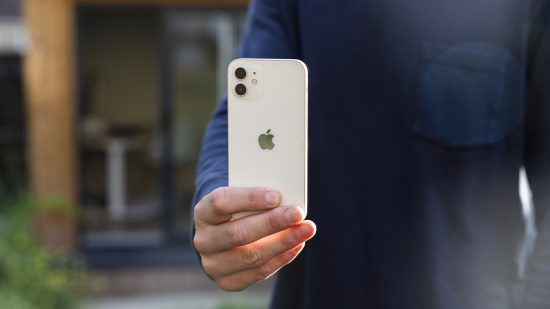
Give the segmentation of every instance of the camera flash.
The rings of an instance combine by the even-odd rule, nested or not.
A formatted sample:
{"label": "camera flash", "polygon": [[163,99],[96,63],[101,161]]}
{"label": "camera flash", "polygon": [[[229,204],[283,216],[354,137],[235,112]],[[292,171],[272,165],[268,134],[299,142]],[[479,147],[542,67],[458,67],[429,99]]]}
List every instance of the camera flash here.
{"label": "camera flash", "polygon": [[253,85],[257,85],[258,82],[257,79],[252,79],[252,81],[251,81]]}

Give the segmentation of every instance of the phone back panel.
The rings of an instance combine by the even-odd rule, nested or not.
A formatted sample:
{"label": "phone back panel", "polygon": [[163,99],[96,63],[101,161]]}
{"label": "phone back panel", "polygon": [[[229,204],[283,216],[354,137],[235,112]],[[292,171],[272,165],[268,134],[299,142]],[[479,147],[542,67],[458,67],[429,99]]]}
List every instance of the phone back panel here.
{"label": "phone back panel", "polygon": [[[282,195],[282,205],[302,206],[305,214],[307,210],[307,67],[299,60],[237,59],[230,64],[228,70],[228,140],[229,186],[251,187],[260,186],[278,189]],[[240,83],[247,87],[247,95],[237,95],[235,88]],[[244,68],[247,73],[245,79],[238,79],[235,75],[236,68]]]}

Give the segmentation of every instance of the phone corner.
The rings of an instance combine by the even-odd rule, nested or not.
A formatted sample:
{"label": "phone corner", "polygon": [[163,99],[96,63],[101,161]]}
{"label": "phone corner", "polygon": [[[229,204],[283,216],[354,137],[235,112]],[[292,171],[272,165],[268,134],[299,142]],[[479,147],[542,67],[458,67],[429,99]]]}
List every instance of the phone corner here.
{"label": "phone corner", "polygon": [[291,59],[291,61],[292,61],[301,67],[301,69],[304,71],[306,78],[308,74],[308,67],[305,62],[299,59]]}
{"label": "phone corner", "polygon": [[228,65],[228,71],[232,70],[230,69],[239,65],[237,64],[243,60],[243,58],[242,58],[235,58],[237,59],[233,59]]}

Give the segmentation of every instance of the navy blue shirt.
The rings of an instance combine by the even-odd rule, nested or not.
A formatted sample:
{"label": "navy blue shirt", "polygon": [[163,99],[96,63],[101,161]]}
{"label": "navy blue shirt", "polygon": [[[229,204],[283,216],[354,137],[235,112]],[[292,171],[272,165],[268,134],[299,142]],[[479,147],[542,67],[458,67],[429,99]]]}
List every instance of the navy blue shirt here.
{"label": "navy blue shirt", "polygon": [[[317,223],[318,231],[298,259],[279,272],[272,301],[272,308],[429,308],[470,309],[509,308],[517,278],[517,252],[523,237],[524,225],[518,192],[518,173],[521,166],[526,165],[535,196],[538,216],[544,217],[548,200],[549,174],[550,111],[548,1],[478,0],[474,1],[396,0],[377,1],[371,0],[257,0],[251,5],[242,56],[260,58],[299,58],[309,66],[309,218]],[[224,100],[217,108],[206,134],[198,174],[195,202],[216,188],[227,185],[227,106]]]}

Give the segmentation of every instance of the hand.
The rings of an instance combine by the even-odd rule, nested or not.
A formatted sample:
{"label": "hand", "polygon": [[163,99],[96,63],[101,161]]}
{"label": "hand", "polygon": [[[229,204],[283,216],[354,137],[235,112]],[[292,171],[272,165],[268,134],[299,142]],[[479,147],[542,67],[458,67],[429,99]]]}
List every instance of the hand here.
{"label": "hand", "polygon": [[[289,206],[279,206],[281,198],[278,192],[264,188],[250,188],[224,187],[215,190],[200,201],[194,209],[194,215],[196,230],[194,241],[195,247],[201,256],[203,268],[217,283],[223,289],[229,291],[240,291],[257,282],[267,279],[284,266],[291,262],[302,250],[306,241],[314,236],[316,229],[315,224],[310,221],[303,221],[304,215],[300,208]],[[250,216],[235,220],[231,219],[234,214],[245,211],[265,211]]]}

